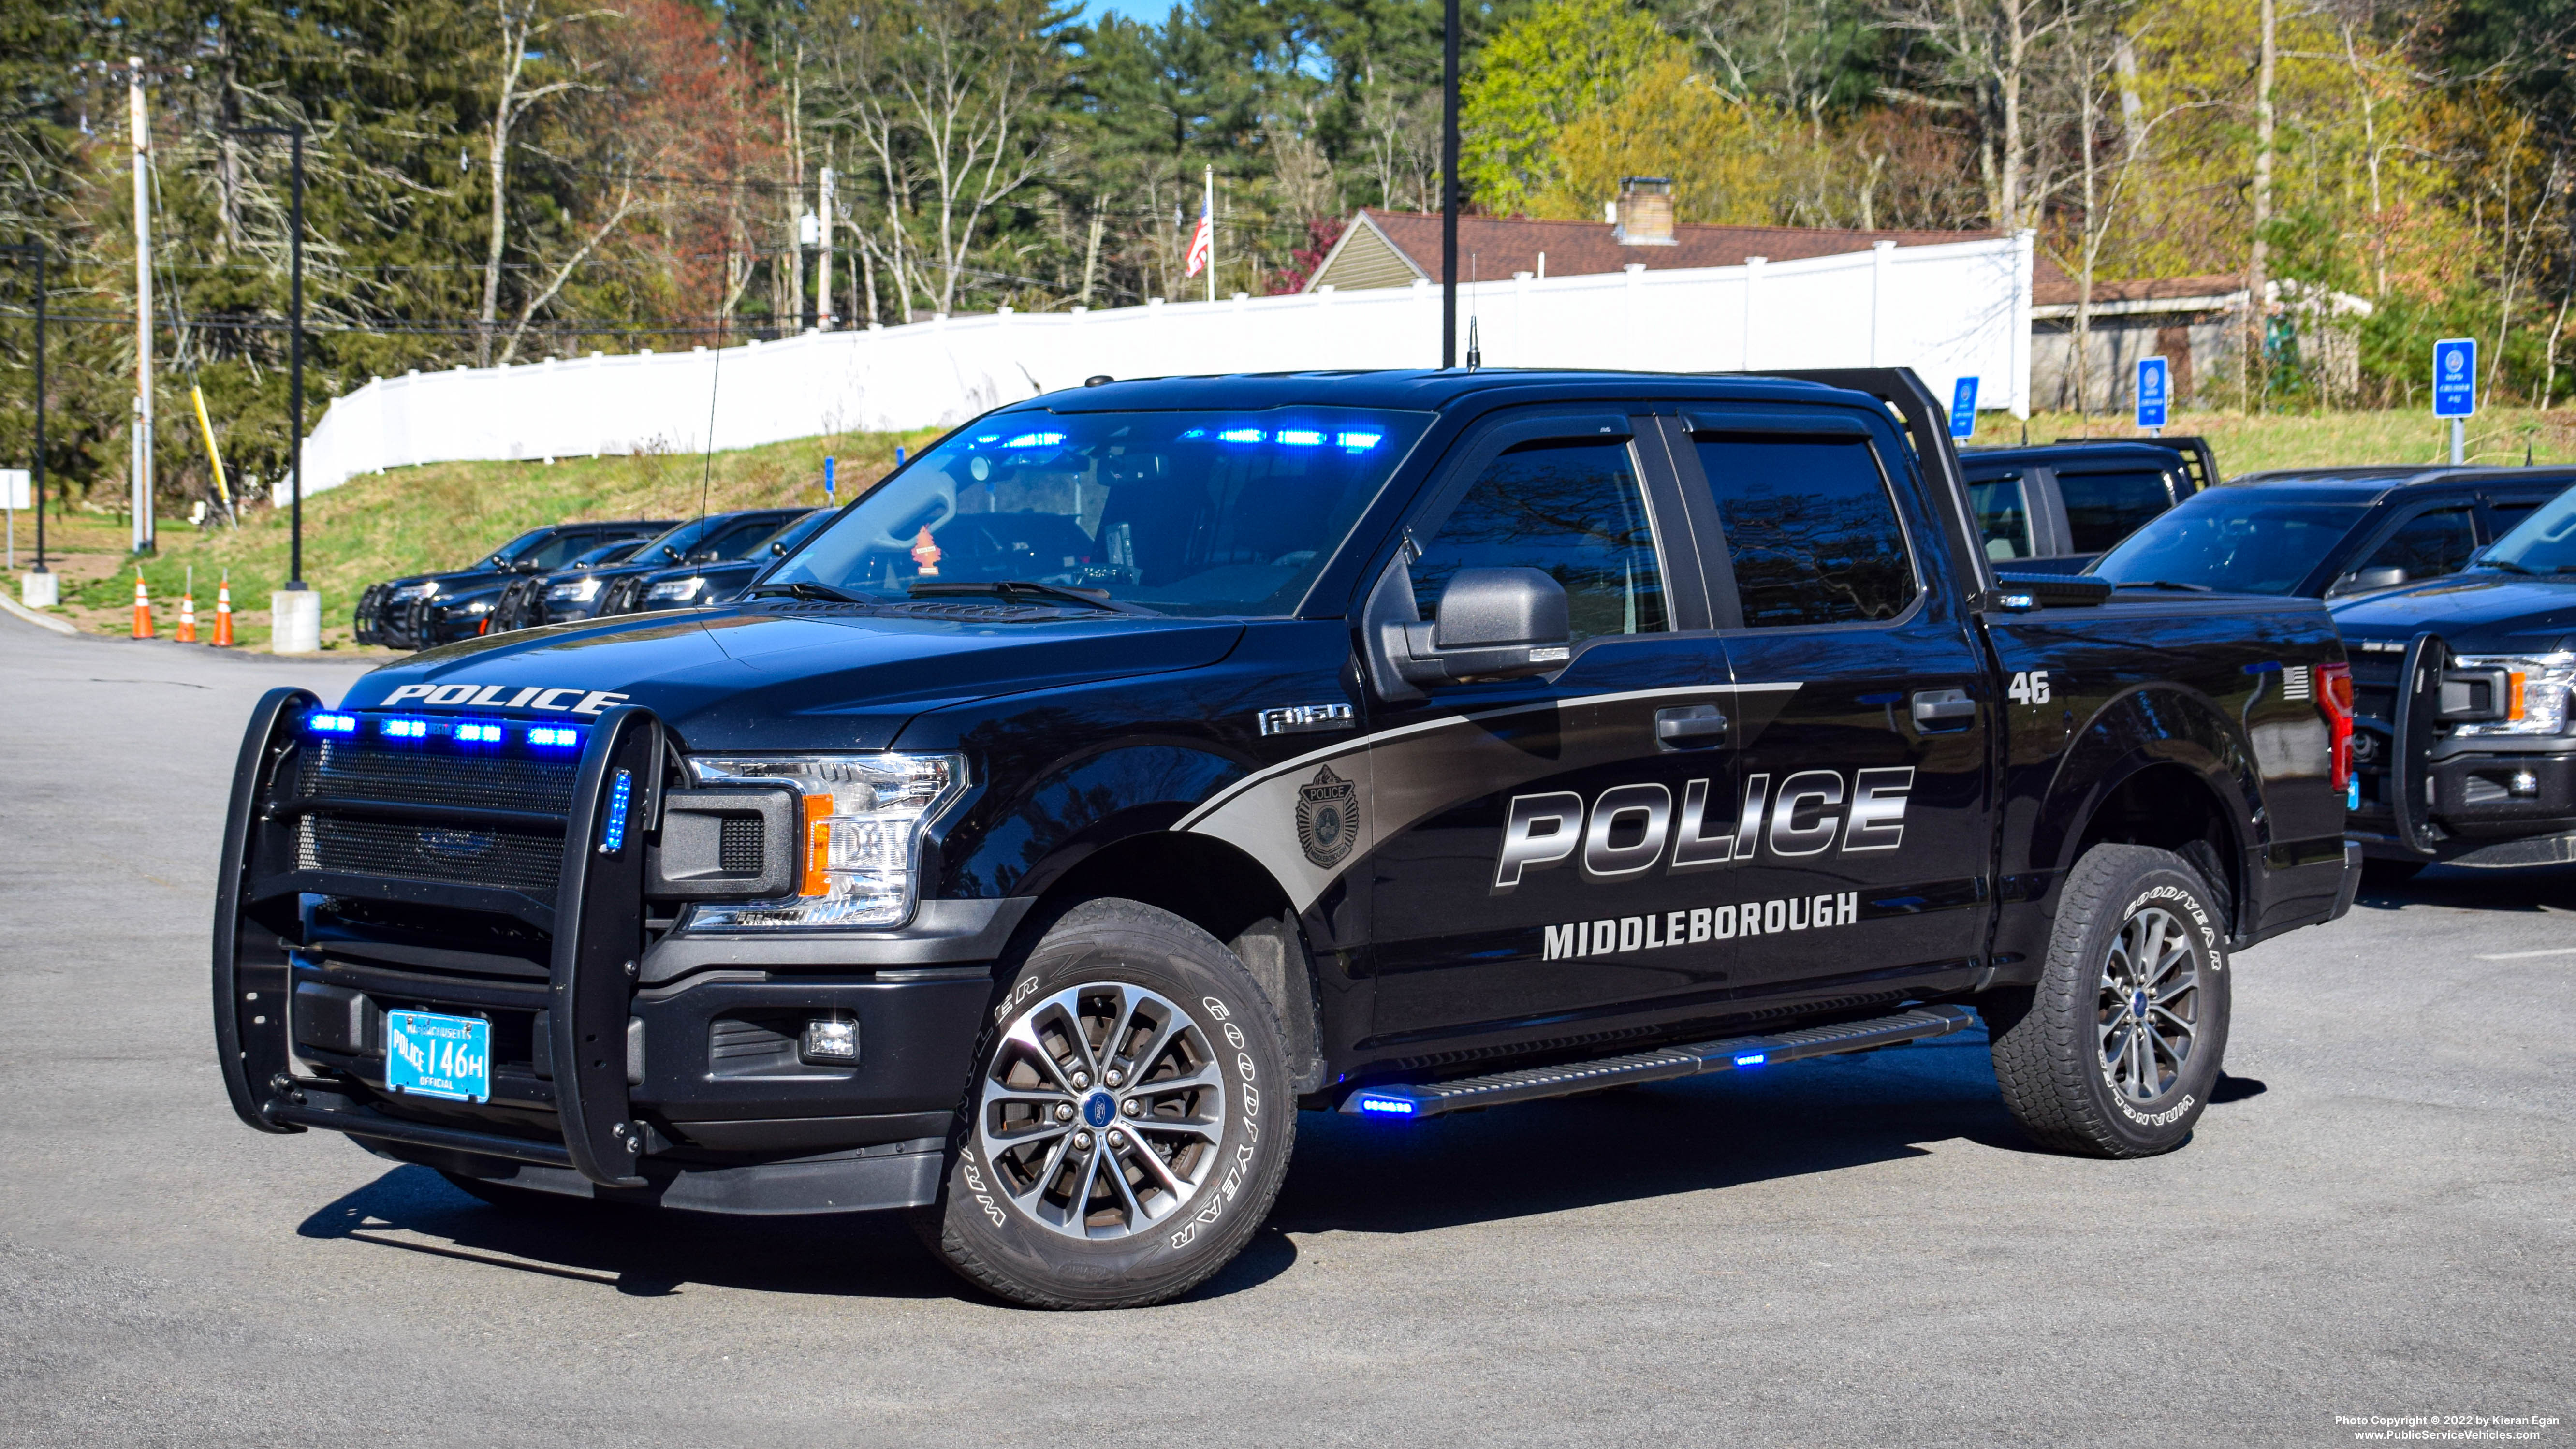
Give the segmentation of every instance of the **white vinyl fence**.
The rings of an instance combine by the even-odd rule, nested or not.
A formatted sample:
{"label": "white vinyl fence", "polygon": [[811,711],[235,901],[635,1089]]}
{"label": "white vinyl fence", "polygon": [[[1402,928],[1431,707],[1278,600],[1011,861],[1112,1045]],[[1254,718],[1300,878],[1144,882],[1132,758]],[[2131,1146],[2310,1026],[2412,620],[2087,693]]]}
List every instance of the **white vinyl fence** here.
{"label": "white vinyl fence", "polygon": [[[312,492],[385,468],[449,460],[510,460],[705,448],[729,449],[834,432],[904,430],[954,425],[984,410],[1106,374],[1121,378],[1201,373],[1438,366],[1440,290],[1420,282],[1409,288],[1149,305],[1084,313],[967,316],[682,353],[609,356],[378,379],[334,402],[304,447]],[[1911,365],[1946,403],[1959,376],[1979,376],[1981,405],[2027,415],[2030,377],[2031,237],[2026,233],[1996,240],[1873,250],[1779,263],[1488,282],[1461,292],[1461,359],[1467,315],[1477,317],[1484,366],[1700,371]]]}

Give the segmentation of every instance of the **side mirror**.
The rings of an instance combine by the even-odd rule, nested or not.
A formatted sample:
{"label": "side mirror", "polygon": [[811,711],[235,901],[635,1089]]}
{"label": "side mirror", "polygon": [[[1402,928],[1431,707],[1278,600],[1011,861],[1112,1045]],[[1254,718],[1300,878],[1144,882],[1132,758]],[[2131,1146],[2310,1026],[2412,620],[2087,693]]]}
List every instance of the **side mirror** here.
{"label": "side mirror", "polygon": [[2363,568],[2348,572],[2337,580],[2330,593],[2344,594],[2393,587],[2408,582],[2408,572],[2403,567],[2382,565]]}
{"label": "side mirror", "polygon": [[1550,575],[1533,567],[1463,569],[1452,578],[1437,601],[1434,622],[1401,625],[1402,652],[1394,661],[1398,673],[1411,684],[1428,685],[1476,679],[1516,678],[1552,672],[1570,659],[1569,603],[1563,587]]}

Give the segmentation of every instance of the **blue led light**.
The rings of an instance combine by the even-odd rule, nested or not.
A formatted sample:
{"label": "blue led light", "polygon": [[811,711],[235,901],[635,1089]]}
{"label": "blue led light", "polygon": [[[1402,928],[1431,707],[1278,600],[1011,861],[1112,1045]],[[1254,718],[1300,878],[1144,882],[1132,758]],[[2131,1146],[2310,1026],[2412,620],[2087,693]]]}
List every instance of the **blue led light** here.
{"label": "blue led light", "polygon": [[1015,436],[1002,446],[1010,449],[1059,446],[1064,443],[1066,435],[1060,432],[1034,432]]}
{"label": "blue led light", "polygon": [[2357,773],[2348,778],[2346,805],[2348,811],[2358,811],[2360,804],[2360,781]]}
{"label": "blue led light", "polygon": [[1321,432],[1313,430],[1280,430],[1276,436],[1276,440],[1280,445],[1309,447],[1322,445],[1325,437]]}
{"label": "blue led light", "polygon": [[355,734],[358,727],[357,718],[348,714],[325,712],[315,712],[308,715],[307,726],[317,733],[346,734]]}
{"label": "blue led light", "polygon": [[398,718],[385,720],[381,726],[382,735],[393,738],[423,739],[429,735],[429,721],[417,718]]}
{"label": "blue led light", "polygon": [[1222,431],[1217,434],[1218,441],[1244,443],[1256,443],[1263,440],[1264,434],[1260,428],[1235,428]]}
{"label": "blue led light", "polygon": [[1203,428],[1193,428],[1179,435],[1178,440],[1183,441],[1204,438],[1207,431]]}
{"label": "blue led light", "polygon": [[570,728],[546,727],[531,727],[528,733],[528,740],[531,746],[548,747],[573,747],[579,744],[579,731]]}
{"label": "blue led light", "polygon": [[1384,434],[1373,432],[1348,431],[1337,434],[1337,446],[1353,451],[1365,451],[1374,447],[1382,440]]}
{"label": "blue led light", "polygon": [[1760,1067],[1767,1063],[1767,1052],[1752,1052],[1733,1056],[1733,1065],[1738,1068]]}
{"label": "blue led light", "polygon": [[1357,1099],[1362,1113],[1411,1116],[1416,1112],[1416,1104],[1409,1100],[1361,1092]]}
{"label": "blue led light", "polygon": [[503,738],[503,729],[498,723],[465,722],[455,726],[454,735],[458,741],[471,743],[500,743]]}
{"label": "blue led light", "polygon": [[632,788],[632,772],[621,768],[616,774],[611,792],[607,816],[600,846],[601,853],[613,854],[622,849]]}

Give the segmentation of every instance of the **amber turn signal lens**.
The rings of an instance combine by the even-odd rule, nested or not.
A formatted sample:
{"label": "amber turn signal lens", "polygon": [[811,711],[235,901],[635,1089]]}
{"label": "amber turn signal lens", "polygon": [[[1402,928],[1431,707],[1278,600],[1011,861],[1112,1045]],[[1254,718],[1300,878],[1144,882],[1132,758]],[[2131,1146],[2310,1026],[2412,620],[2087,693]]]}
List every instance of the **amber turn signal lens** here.
{"label": "amber turn signal lens", "polygon": [[2509,677],[2509,697],[2506,718],[2512,721],[2520,721],[2525,717],[2526,689],[2527,674],[2520,672],[2510,672]]}
{"label": "amber turn signal lens", "polygon": [[800,811],[804,843],[798,894],[805,897],[821,897],[828,894],[827,864],[829,855],[830,829],[829,816],[834,812],[835,796],[828,794],[802,796]]}

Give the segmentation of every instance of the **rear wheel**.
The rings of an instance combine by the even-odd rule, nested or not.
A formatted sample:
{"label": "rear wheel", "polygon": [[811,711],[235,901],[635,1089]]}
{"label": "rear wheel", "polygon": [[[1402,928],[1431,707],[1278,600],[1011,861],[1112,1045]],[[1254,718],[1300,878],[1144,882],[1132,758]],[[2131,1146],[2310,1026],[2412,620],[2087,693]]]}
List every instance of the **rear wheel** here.
{"label": "rear wheel", "polygon": [[1050,1309],[1139,1306],[1182,1294],[1229,1262],[1258,1230],[1283,1179],[1293,1142],[1294,1106],[1276,1014],[1244,967],[1221,943],[1177,916],[1127,900],[1100,900],[1078,906],[1054,924],[1003,988],[962,1104],[952,1163],[940,1203],[916,1216],[926,1241],[965,1277],[1009,1299]]}
{"label": "rear wheel", "polygon": [[2084,853],[2063,888],[2048,961],[2036,989],[2000,1001],[1990,1013],[1993,1063],[2007,1105],[2026,1132],[2045,1146],[2086,1155],[2121,1158],[2168,1152],[2187,1140],[2219,1077],[2230,1013],[2225,920],[2200,873],[2170,851],[2106,843]]}

